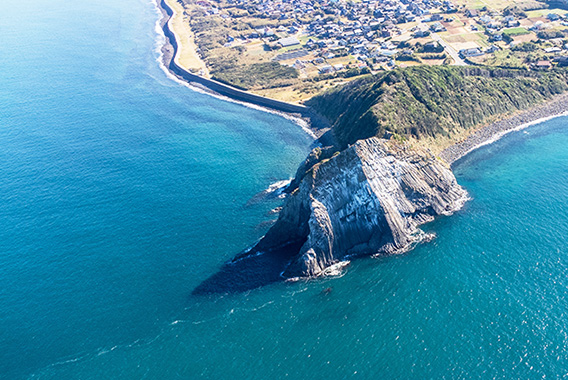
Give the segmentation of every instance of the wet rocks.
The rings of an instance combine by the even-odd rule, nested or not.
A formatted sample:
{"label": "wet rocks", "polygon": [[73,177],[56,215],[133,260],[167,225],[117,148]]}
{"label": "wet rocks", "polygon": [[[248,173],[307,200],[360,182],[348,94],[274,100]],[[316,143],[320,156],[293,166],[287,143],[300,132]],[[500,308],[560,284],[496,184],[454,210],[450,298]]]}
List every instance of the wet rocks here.
{"label": "wet rocks", "polygon": [[475,132],[466,139],[451,146],[445,149],[440,155],[448,164],[452,164],[459,159],[478,147],[482,145],[497,139],[508,132],[518,128],[529,123],[537,122],[542,119],[563,114],[568,111],[568,94],[562,94],[551,100],[509,117],[486,126]]}
{"label": "wet rocks", "polygon": [[289,262],[283,273],[284,277],[305,277],[322,275],[326,269],[350,256],[381,254],[392,254],[405,251],[423,236],[417,226],[433,219],[437,215],[448,215],[461,207],[466,200],[467,194],[457,183],[451,171],[440,161],[430,154],[415,151],[398,146],[390,146],[383,140],[374,137],[358,142],[339,153],[321,155],[324,159],[315,160],[312,153],[303,167],[306,171],[297,173],[296,184],[286,201],[276,223],[249,253],[281,251],[282,247],[290,246],[297,247],[288,253]]}

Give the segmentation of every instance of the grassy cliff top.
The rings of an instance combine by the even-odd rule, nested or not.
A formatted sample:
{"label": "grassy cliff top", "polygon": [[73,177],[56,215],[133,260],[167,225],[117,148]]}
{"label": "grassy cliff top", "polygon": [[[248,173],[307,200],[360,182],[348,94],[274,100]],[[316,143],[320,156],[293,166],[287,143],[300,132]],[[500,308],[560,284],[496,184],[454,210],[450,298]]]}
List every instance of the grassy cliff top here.
{"label": "grassy cliff top", "polygon": [[463,130],[478,127],[501,116],[531,107],[567,90],[568,70],[558,70],[542,72],[484,67],[417,66],[392,71],[354,81],[344,86],[332,89],[311,99],[307,104],[329,119],[333,125],[333,133],[340,145],[344,147],[360,139],[376,136],[383,137],[387,131],[399,138],[426,138],[449,137]]}

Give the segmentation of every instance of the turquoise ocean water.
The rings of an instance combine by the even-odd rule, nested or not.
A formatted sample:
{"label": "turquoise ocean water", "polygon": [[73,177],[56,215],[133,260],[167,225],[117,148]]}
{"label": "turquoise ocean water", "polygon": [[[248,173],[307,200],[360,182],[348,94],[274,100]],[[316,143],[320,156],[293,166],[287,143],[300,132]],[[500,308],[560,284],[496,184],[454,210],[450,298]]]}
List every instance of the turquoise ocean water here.
{"label": "turquoise ocean water", "polygon": [[0,379],[173,379],[360,378],[555,378],[568,373],[568,118],[558,118],[510,135],[471,154],[456,166],[456,176],[473,198],[460,213],[425,226],[438,237],[403,256],[356,260],[342,277],[306,282],[272,284],[257,289],[229,294],[192,294],[193,289],[218,271],[224,262],[259,238],[267,229],[278,200],[259,200],[256,196],[274,182],[291,177],[312,141],[298,126],[278,116],[199,94],[169,79],[157,64],[155,23],[157,15],[152,3],[138,0],[80,2],[65,0],[8,0],[0,20],[0,304]]}

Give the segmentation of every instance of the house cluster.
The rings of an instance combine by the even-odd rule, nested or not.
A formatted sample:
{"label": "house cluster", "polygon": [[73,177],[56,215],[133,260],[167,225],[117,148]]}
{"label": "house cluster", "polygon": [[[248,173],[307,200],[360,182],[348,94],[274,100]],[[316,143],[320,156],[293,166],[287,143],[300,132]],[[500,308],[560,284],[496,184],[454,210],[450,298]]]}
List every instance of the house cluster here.
{"label": "house cluster", "polygon": [[[265,26],[247,30],[227,37],[227,46],[231,46],[237,38],[241,44],[260,39],[272,49],[281,51],[273,59],[277,61],[289,61],[295,59],[293,66],[300,69],[307,64],[317,65],[320,75],[345,70],[348,66],[339,60],[329,61],[335,58],[350,56],[349,67],[361,68],[376,65],[394,67],[396,57],[412,55],[412,50],[400,48],[396,37],[410,32],[412,37],[420,39],[446,30],[445,24],[450,26],[458,9],[450,0],[362,0],[358,1],[340,0],[197,0],[198,4],[209,14],[224,17],[253,17],[257,20],[267,20]],[[490,44],[487,48],[474,47],[458,51],[462,59],[472,58],[500,50],[502,45],[499,41],[512,42],[511,38],[506,29],[521,27],[519,14],[498,14],[483,10],[465,10],[465,16],[476,21],[468,24],[472,34],[482,30],[487,34]],[[422,48],[423,52],[443,52],[444,48],[435,41],[431,50],[427,43]],[[549,22],[564,21],[565,17],[551,12],[546,17]],[[537,20],[531,28],[537,31],[547,29],[546,23]],[[309,61],[301,59],[310,55]],[[547,66],[541,62],[540,67]]]}
{"label": "house cluster", "polygon": [[[334,57],[352,55],[357,59],[357,65],[365,66],[370,62],[394,66],[394,57],[398,52],[395,45],[389,42],[390,38],[398,36],[404,31],[397,25],[414,21],[423,21],[425,31],[417,30],[416,37],[446,30],[441,23],[445,18],[440,15],[456,12],[457,8],[448,0],[362,0],[358,2],[339,0],[226,0],[230,6],[239,9],[256,18],[282,21],[282,25],[255,29],[243,36],[233,36],[229,42],[238,37],[248,40],[261,39],[277,46],[292,49],[297,48],[326,60]],[[342,70],[342,65],[326,65],[320,67],[320,73]],[[201,0],[197,3],[207,3],[202,6],[210,15],[214,2]]]}
{"label": "house cluster", "polygon": [[[469,10],[465,12],[466,16],[473,18],[482,26],[488,36],[490,41],[500,41],[507,40],[507,35],[503,32],[507,29],[514,28],[521,26],[520,20],[517,16],[511,15],[486,14],[482,15],[476,10]],[[547,22],[539,20],[527,27],[528,30],[537,33],[546,30],[550,28],[550,22],[561,20],[566,20],[566,16],[561,15],[554,13],[549,13],[546,17]],[[568,27],[568,22],[562,21],[561,24]],[[479,28],[472,26],[472,31],[477,31]],[[510,40],[505,42],[511,42]]]}
{"label": "house cluster", "polygon": [[[488,13],[484,14],[477,10],[468,10],[464,13],[467,17],[474,18],[478,24],[482,26],[490,42],[504,41],[511,47],[515,45],[512,37],[507,34],[507,29],[514,28],[518,28],[522,31],[520,18],[518,16],[493,14]],[[563,50],[560,46],[564,45],[564,51],[568,48],[564,43],[563,38],[547,38],[554,46],[541,49],[545,54],[551,54],[551,59],[531,63],[531,68],[539,70],[545,70],[551,68],[554,61],[559,66],[564,66],[568,65],[568,56],[564,56],[560,54]],[[551,23],[555,21],[560,21],[561,25],[568,26],[567,17],[556,13],[548,13],[545,17],[547,22],[540,20],[536,21],[529,27],[525,21],[524,26],[527,30],[535,33],[539,36],[539,32],[551,29]],[[479,56],[499,50],[496,45],[492,45],[487,49],[475,48],[463,49],[459,51],[459,55],[463,58],[470,58]],[[472,31],[477,31],[479,28],[473,25],[471,25]]]}
{"label": "house cluster", "polygon": [[429,14],[432,9],[441,9],[445,12],[454,12],[458,10],[448,0],[364,0],[357,2],[341,0],[227,0],[229,4],[239,6],[251,13],[256,13],[261,17],[282,20],[304,18],[311,19],[317,16],[343,16],[355,21],[363,17],[393,19],[399,22],[406,22],[413,21],[417,17]]}
{"label": "house cluster", "polygon": [[500,48],[499,47],[495,45],[491,45],[491,46],[482,50],[482,49],[478,47],[463,49],[459,50],[459,54],[462,59],[464,59],[481,56],[500,50]]}

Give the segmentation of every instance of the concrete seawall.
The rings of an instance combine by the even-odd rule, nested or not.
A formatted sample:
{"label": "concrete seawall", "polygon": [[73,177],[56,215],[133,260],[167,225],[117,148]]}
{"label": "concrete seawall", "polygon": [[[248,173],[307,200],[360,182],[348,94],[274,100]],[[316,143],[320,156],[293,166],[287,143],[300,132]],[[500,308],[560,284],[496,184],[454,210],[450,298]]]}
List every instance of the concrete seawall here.
{"label": "concrete seawall", "polygon": [[163,26],[165,36],[173,49],[173,56],[169,62],[165,62],[167,67],[172,73],[186,81],[200,84],[210,90],[233,99],[289,113],[296,113],[313,119],[315,115],[310,107],[285,102],[253,94],[233,87],[189,72],[176,63],[176,58],[179,46],[175,36],[169,26],[169,20],[173,15],[173,11],[164,0],[160,0],[160,6],[166,13],[168,17]]}

